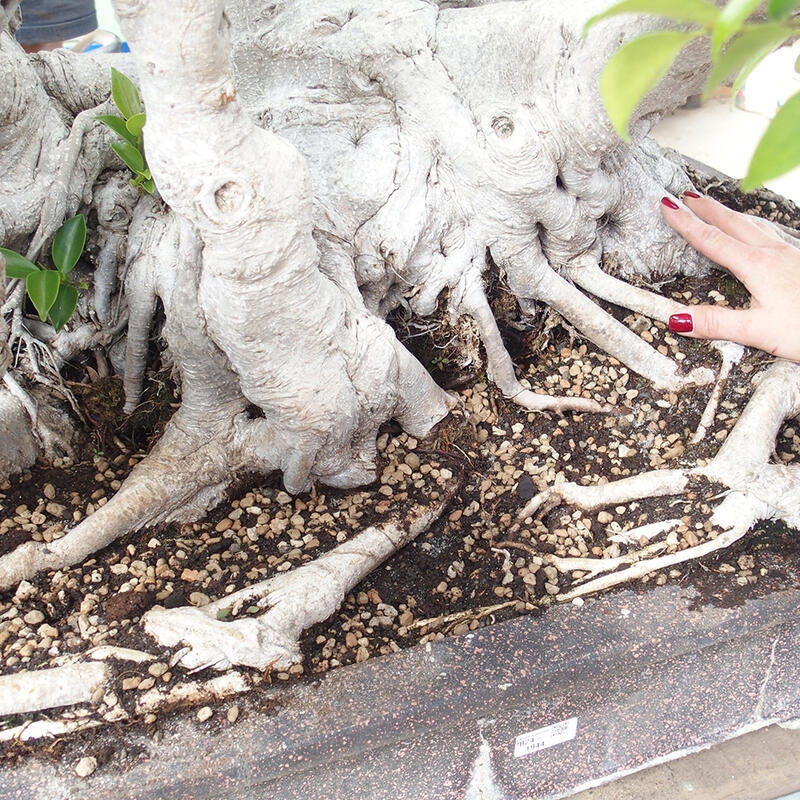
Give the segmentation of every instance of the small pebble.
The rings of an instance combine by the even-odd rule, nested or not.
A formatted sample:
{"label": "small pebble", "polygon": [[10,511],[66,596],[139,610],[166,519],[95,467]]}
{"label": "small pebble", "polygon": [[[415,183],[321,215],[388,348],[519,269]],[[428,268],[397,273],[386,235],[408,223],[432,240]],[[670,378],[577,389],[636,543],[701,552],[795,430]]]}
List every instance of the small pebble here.
{"label": "small pebble", "polygon": [[45,620],[45,615],[41,611],[34,609],[25,614],[23,618],[25,622],[29,625],[37,625],[41,623]]}
{"label": "small pebble", "polygon": [[89,756],[88,757],[84,757],[79,760],[75,768],[75,772],[79,777],[84,778],[94,773],[97,767],[97,761],[95,757]]}

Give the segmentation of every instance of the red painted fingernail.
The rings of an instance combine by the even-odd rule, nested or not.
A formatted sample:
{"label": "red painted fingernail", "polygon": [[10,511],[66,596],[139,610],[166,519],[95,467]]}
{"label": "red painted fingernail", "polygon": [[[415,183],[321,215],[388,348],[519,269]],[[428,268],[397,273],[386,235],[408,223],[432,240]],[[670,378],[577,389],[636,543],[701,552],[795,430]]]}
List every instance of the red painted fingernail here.
{"label": "red painted fingernail", "polygon": [[693,320],[691,314],[687,313],[678,313],[670,316],[668,324],[671,331],[681,333],[685,333],[692,332],[693,328]]}
{"label": "red painted fingernail", "polygon": [[693,191],[685,191],[684,193],[683,191],[683,196],[688,197],[694,199],[698,199],[702,196],[701,195]]}
{"label": "red painted fingernail", "polygon": [[676,211],[679,207],[671,198],[666,197],[662,197],[661,203],[665,206]]}

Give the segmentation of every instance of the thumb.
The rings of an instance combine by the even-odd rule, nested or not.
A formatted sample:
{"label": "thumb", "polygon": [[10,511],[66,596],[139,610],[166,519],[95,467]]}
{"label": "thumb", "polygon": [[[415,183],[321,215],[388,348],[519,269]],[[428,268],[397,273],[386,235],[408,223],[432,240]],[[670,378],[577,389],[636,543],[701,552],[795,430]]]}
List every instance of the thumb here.
{"label": "thumb", "polygon": [[669,327],[671,331],[695,338],[732,341],[743,345],[759,347],[759,342],[755,341],[751,313],[747,310],[736,310],[720,306],[698,305],[682,309],[669,317]]}

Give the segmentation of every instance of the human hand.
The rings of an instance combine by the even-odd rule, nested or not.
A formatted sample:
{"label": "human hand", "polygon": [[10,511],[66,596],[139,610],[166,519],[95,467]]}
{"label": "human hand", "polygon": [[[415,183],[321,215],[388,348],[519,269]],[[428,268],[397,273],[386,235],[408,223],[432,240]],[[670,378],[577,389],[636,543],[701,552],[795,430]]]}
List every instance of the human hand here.
{"label": "human hand", "polygon": [[686,307],[670,317],[669,324],[670,330],[695,338],[728,340],[763,350],[773,355],[800,362],[800,249],[784,241],[775,231],[754,217],[733,211],[710,198],[687,192],[682,196],[689,211],[682,209],[668,197],[662,198],[662,214],[667,223],[698,251],[729,271],[742,282],[752,296],[749,308],[737,310],[718,306],[698,305]]}

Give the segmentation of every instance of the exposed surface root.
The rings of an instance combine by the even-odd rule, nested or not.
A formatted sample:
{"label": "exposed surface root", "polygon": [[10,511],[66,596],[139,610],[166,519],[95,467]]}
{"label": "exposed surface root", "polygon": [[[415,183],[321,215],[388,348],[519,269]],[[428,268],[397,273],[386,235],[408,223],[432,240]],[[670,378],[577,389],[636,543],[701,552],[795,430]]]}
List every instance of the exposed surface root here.
{"label": "exposed surface root", "polygon": [[[426,506],[416,505],[409,510],[404,519],[366,528],[355,537],[309,563],[200,608],[184,607],[175,609],[153,608],[143,618],[143,627],[165,647],[184,645],[179,663],[191,670],[210,668],[224,670],[233,665],[249,666],[262,670],[286,668],[300,660],[299,639],[301,632],[313,624],[325,620],[337,609],[346,593],[387,558],[428,528],[444,510],[456,488],[452,485],[441,498]],[[225,617],[247,604],[268,609],[258,616],[224,622]]]}
{"label": "exposed surface root", "polygon": [[[195,423],[186,423],[187,412],[182,408],[171,421],[161,440],[151,454],[138,465],[113,498],[62,538],[47,543],[30,541],[0,559],[0,588],[5,589],[44,570],[56,569],[79,562],[129,532],[162,522],[196,519],[219,502],[228,486],[239,470],[261,468],[266,474],[275,468],[269,460],[269,432],[265,430],[262,420],[247,420],[242,414],[231,421],[232,433],[228,436],[193,436],[184,432],[194,430]],[[204,420],[213,431],[213,418]]]}
{"label": "exposed surface root", "polygon": [[105,665],[95,662],[90,662],[34,671],[26,671],[0,676],[0,716],[4,716],[88,702],[97,688],[102,687],[108,677]]}
{"label": "exposed surface root", "polygon": [[757,387],[741,418],[715,457],[707,465],[690,469],[669,469],[646,472],[614,482],[587,486],[566,482],[539,493],[519,513],[515,532],[526,517],[542,516],[563,502],[588,511],[650,497],[683,494],[692,480],[699,477],[729,487],[723,500],[714,510],[709,521],[717,535],[705,542],[670,554],[652,557],[667,548],[667,542],[650,540],[681,528],[681,520],[671,520],[634,529],[610,539],[640,547],[613,559],[548,557],[547,561],[563,572],[584,572],[583,583],[558,597],[564,601],[605,589],[725,548],[744,536],[759,520],[780,519],[791,527],[800,528],[796,499],[800,490],[800,470],[792,466],[767,463],[781,422],[800,413],[800,365],[778,361],[757,379]]}

